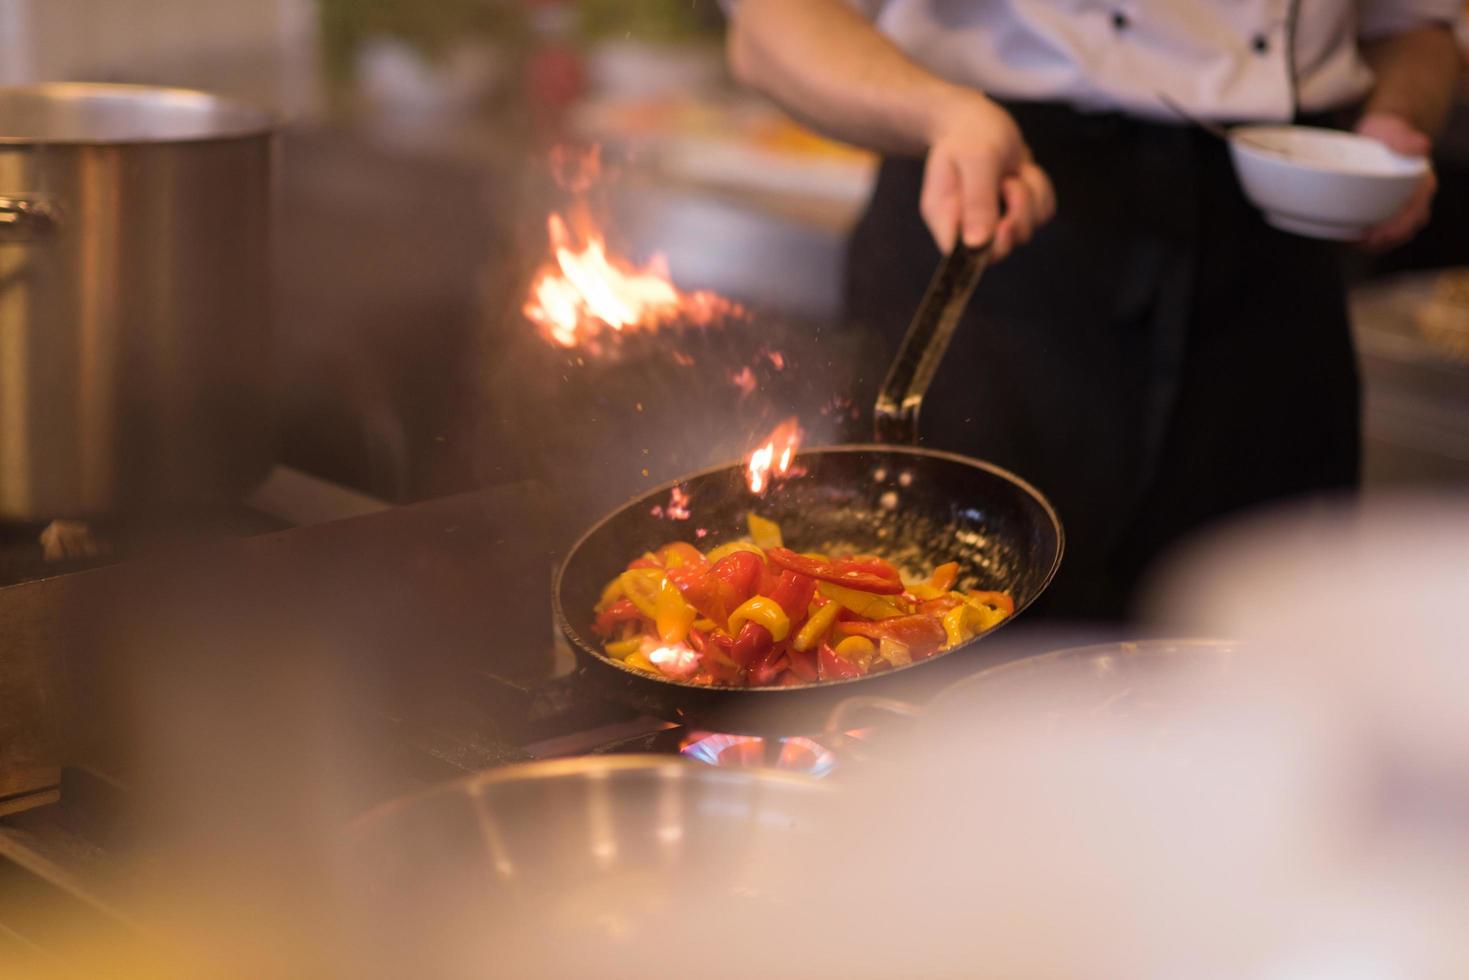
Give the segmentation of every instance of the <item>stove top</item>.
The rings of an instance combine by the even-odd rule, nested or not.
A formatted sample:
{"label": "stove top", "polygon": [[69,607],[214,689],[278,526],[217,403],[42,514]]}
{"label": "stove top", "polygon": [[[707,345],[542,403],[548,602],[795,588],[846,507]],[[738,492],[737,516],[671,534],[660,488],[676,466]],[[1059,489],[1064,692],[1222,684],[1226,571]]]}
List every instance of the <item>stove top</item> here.
{"label": "stove top", "polygon": [[102,517],[89,521],[62,519],[49,522],[0,522],[0,587],[83,571],[183,547],[195,547],[217,541],[239,539],[387,510],[387,503],[290,467],[276,466],[250,495],[239,501],[224,500],[171,507],[157,513]]}
{"label": "stove top", "polygon": [[284,530],[293,524],[243,504],[226,504],[185,515],[175,513],[168,517],[122,521],[112,518],[89,522],[62,520],[49,523],[0,523],[0,587],[97,568],[152,553],[164,548],[219,538],[238,538]]}
{"label": "stove top", "polygon": [[[612,703],[574,675],[557,676],[549,586],[557,555],[577,528],[547,506],[555,496],[529,482],[233,541],[188,558],[142,561],[0,589],[0,628],[10,629],[0,665],[20,653],[43,663],[58,656],[67,669],[62,703],[76,745],[109,751],[102,759],[73,747],[61,776],[61,801],[0,819],[0,876],[21,875],[36,889],[66,893],[94,908],[111,908],[107,883],[148,863],[136,826],[146,817],[156,834],[174,825],[159,789],[187,801],[231,800],[236,815],[264,796],[287,810],[306,805],[302,787],[341,779],[329,795],[341,826],[373,807],[473,772],[533,759],[606,752],[681,753],[699,762],[742,765],[785,765],[820,775],[842,765],[842,750],[802,736],[771,740],[692,732]],[[141,730],[150,738],[149,772],[130,768],[125,749]],[[163,687],[141,708],[139,655]],[[8,890],[0,886],[0,932],[25,910],[7,906]],[[221,756],[239,746],[251,749],[242,759]]]}

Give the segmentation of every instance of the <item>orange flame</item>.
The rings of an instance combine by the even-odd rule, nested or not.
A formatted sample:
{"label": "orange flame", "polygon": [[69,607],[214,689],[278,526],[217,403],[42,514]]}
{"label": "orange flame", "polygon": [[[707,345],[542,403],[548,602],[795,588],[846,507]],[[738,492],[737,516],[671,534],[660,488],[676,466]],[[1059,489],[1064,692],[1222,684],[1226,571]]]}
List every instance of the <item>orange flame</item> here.
{"label": "orange flame", "polygon": [[586,346],[595,350],[603,333],[616,335],[639,330],[653,331],[670,324],[706,326],[720,318],[741,313],[739,306],[709,291],[682,292],[672,283],[665,258],[656,254],[642,268],[609,252],[605,238],[592,219],[585,196],[600,174],[600,158],[595,149],[585,154],[553,153],[552,163],[559,183],[575,196],[570,220],[553,211],[547,219],[551,258],[536,271],[522,310],[549,342],[564,348]]}
{"label": "orange flame", "polygon": [[747,480],[752,493],[762,494],[774,479],[785,476],[790,472],[797,451],[804,435],[795,416],[783,420],[771,433],[767,440],[750,455],[747,472]]}

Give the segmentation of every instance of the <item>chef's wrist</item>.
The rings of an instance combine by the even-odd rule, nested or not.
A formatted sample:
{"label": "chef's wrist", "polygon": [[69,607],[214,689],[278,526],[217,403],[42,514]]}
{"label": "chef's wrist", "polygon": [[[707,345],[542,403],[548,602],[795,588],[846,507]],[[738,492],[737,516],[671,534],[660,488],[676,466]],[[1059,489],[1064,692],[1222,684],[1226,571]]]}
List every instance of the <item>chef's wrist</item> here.
{"label": "chef's wrist", "polygon": [[922,134],[926,145],[931,146],[944,136],[984,115],[988,111],[998,107],[981,92],[971,88],[942,81],[931,98],[926,100]]}
{"label": "chef's wrist", "polygon": [[1362,55],[1375,74],[1374,86],[1366,101],[1363,115],[1395,116],[1404,120],[1414,129],[1432,139],[1441,135],[1453,106],[1455,85],[1461,71],[1462,56],[1452,30],[1444,24],[1433,24],[1407,30],[1363,44]]}

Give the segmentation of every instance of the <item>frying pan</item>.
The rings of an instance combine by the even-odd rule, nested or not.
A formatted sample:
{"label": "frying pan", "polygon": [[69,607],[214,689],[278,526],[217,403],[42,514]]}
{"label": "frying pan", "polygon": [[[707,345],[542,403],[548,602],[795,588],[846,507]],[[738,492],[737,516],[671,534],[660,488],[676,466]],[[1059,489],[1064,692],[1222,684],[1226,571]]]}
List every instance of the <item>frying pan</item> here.
{"label": "frying pan", "polygon": [[[731,732],[820,732],[827,711],[852,694],[914,697],[931,685],[941,684],[993,630],[941,655],[897,669],[843,681],[824,681],[796,687],[719,688],[702,686],[642,672],[605,656],[589,628],[603,588],[633,557],[675,540],[697,541],[704,549],[743,535],[750,510],[781,524],[787,544],[797,550],[875,552],[915,571],[952,559],[960,564],[959,588],[1005,589],[1014,596],[1017,616],[1050,584],[1062,557],[1063,531],[1055,511],[1042,494],[1019,477],[990,463],[944,452],[899,445],[869,444],[826,447],[798,453],[793,474],[759,497],[749,491],[743,462],[715,467],[669,483],[631,501],[591,528],[570,550],[556,576],[553,599],[556,622],[573,647],[582,675],[611,697],[645,713],[699,727]],[[878,437],[916,442],[920,402],[988,257],[987,245],[971,250],[959,245],[945,258],[929,288],[877,399]],[[688,519],[669,520],[664,506],[676,486],[688,496]]]}

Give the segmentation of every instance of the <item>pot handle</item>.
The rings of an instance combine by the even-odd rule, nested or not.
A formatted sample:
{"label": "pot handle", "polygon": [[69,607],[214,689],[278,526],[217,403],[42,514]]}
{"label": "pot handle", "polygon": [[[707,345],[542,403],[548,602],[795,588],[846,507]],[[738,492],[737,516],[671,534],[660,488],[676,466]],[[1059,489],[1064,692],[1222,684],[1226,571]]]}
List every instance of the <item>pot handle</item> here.
{"label": "pot handle", "polygon": [[913,703],[891,698],[872,696],[855,696],[843,700],[834,707],[827,718],[825,730],[828,734],[841,734],[857,726],[852,722],[852,717],[860,712],[869,711],[881,711],[907,718],[919,717],[922,713],[922,709]]}
{"label": "pot handle", "polygon": [[59,223],[59,215],[54,206],[42,200],[0,196],[0,244],[41,241],[54,234]]}

